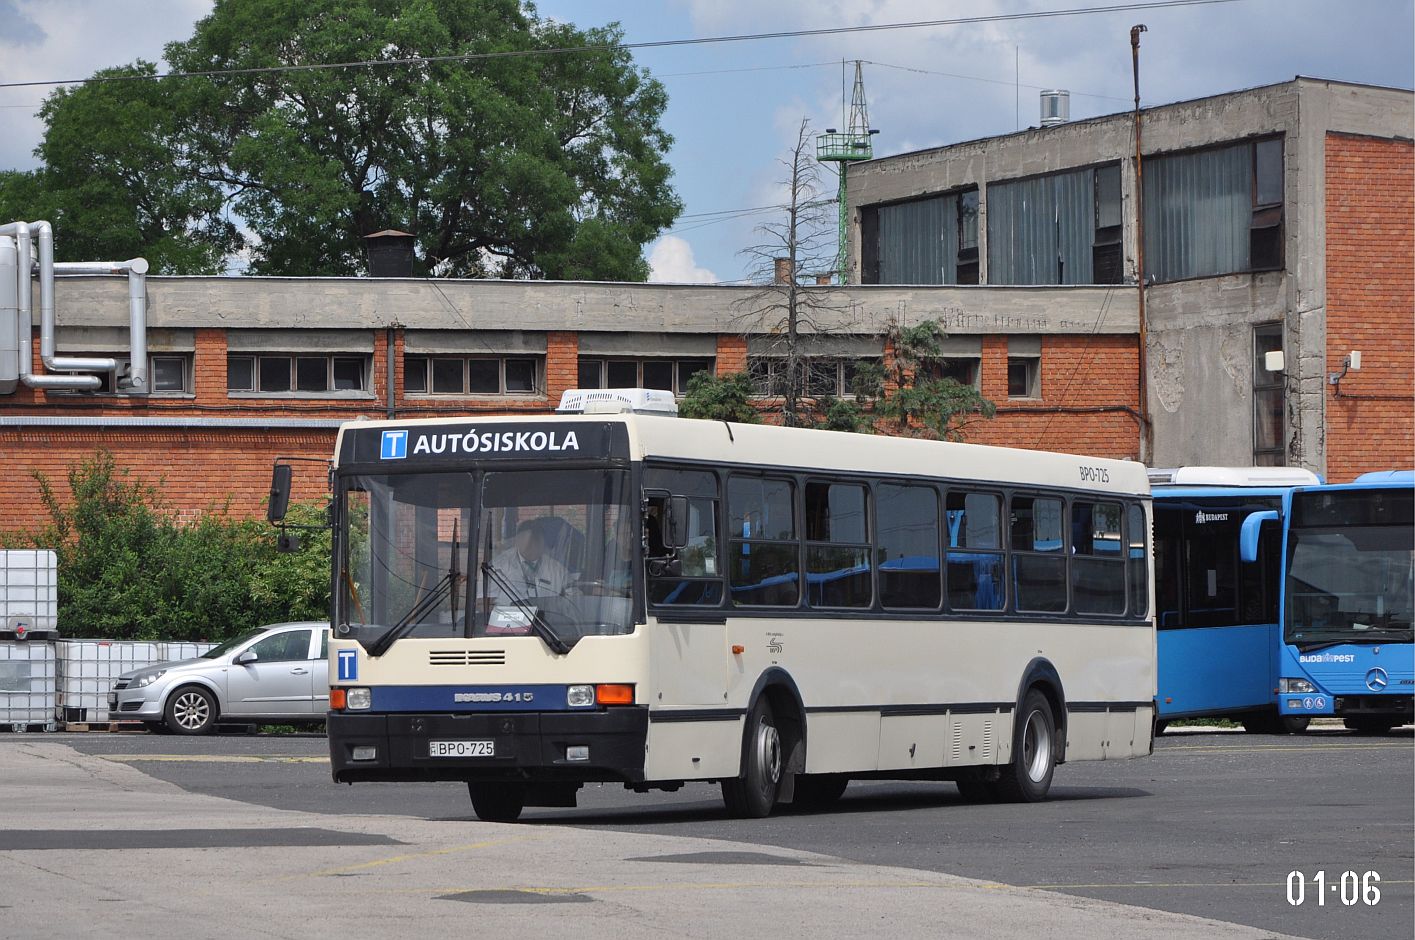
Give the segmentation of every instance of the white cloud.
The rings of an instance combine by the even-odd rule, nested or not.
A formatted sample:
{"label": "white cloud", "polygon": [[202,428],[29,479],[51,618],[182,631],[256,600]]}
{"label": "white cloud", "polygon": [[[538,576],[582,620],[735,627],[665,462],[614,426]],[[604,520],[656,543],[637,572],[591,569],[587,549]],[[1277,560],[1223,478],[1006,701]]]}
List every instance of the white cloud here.
{"label": "white cloud", "polygon": [[713,272],[696,264],[692,247],[684,238],[665,234],[652,244],[648,257],[651,272],[648,281],[663,283],[712,283],[721,280]]}

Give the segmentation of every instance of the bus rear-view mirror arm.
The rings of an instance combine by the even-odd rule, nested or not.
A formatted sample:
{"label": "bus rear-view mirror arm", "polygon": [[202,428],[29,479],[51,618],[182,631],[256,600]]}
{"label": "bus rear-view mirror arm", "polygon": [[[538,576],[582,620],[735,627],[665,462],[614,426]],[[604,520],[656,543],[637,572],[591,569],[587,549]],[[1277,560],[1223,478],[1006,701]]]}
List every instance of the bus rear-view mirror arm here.
{"label": "bus rear-view mirror arm", "polygon": [[1247,515],[1242,524],[1240,534],[1240,559],[1246,563],[1257,562],[1259,547],[1259,542],[1262,525],[1269,522],[1277,522],[1281,515],[1275,510],[1253,512]]}

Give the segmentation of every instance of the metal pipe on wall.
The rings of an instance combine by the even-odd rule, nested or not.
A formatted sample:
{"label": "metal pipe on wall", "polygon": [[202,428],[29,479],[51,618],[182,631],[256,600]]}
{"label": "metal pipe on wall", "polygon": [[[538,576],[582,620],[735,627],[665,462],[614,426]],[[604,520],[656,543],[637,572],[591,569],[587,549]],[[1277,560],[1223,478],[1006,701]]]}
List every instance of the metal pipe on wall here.
{"label": "metal pipe on wall", "polygon": [[[17,297],[19,344],[19,379],[26,387],[44,390],[97,390],[101,384],[97,375],[69,376],[35,375],[32,369],[32,288],[30,282],[33,265],[33,233],[38,232],[48,236],[42,240],[52,266],[52,231],[47,222],[31,223],[18,221],[0,225],[0,236],[13,235],[16,242],[18,268],[14,286]],[[41,309],[43,313],[44,279],[41,275]],[[50,298],[50,312],[52,317],[52,292]]]}
{"label": "metal pipe on wall", "polygon": [[14,392],[18,384],[20,371],[19,362],[18,262],[16,246],[13,237],[0,235],[0,394],[9,394]]}
{"label": "metal pipe on wall", "polygon": [[[142,257],[119,262],[73,262],[52,264],[52,274],[97,274],[126,274],[128,278],[130,333],[130,371],[125,387],[130,394],[147,394],[150,390],[146,334],[147,313],[145,276],[148,270],[148,263]],[[77,371],[85,367],[72,365],[78,363],[115,362],[111,360],[66,358],[53,357],[54,336],[52,329],[46,337],[42,327],[42,340],[49,344],[41,350],[46,367]],[[66,364],[50,366],[51,356],[55,363]],[[107,371],[102,368],[93,368],[92,371]]]}

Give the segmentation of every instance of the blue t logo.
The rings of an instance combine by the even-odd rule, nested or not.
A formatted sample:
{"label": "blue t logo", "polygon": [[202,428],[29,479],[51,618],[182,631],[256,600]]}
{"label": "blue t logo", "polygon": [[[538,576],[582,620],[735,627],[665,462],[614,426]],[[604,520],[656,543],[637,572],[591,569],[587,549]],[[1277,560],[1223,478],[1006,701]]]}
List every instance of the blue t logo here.
{"label": "blue t logo", "polygon": [[339,649],[337,653],[338,681],[358,681],[358,670],[357,649]]}
{"label": "blue t logo", "polygon": [[407,455],[408,430],[387,430],[382,433],[381,444],[381,459],[405,459]]}

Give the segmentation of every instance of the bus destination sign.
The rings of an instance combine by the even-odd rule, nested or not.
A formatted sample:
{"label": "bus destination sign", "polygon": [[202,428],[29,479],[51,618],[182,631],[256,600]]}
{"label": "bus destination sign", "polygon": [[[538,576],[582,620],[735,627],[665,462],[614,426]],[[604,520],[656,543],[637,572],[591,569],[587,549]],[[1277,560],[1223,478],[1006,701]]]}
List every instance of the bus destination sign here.
{"label": "bus destination sign", "polygon": [[606,422],[513,423],[412,425],[400,428],[346,429],[340,463],[456,463],[526,459],[570,460],[628,458],[627,432],[623,424]]}

